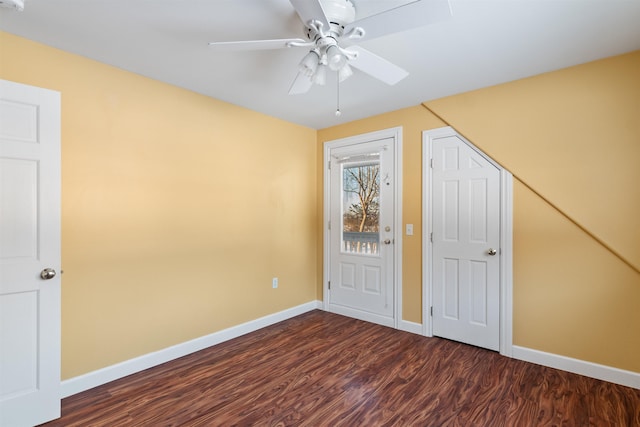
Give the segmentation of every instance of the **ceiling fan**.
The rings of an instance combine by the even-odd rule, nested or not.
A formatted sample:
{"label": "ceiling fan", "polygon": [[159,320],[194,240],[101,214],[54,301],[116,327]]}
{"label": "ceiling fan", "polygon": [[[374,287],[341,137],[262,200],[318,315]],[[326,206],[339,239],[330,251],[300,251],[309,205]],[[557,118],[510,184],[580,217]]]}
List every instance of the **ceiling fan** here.
{"label": "ceiling fan", "polygon": [[390,85],[394,85],[408,75],[407,71],[363,48],[352,44],[356,41],[363,41],[445,20],[452,16],[448,0],[418,0],[356,21],[356,8],[351,0],[289,0],[304,25],[304,38],[219,42],[212,42],[208,45],[218,50],[257,50],[301,47],[310,48],[309,52],[303,57],[298,67],[298,73],[289,90],[289,94],[305,94],[313,84],[324,85],[326,81],[327,69],[337,72],[339,82],[343,81],[353,74],[352,67]]}

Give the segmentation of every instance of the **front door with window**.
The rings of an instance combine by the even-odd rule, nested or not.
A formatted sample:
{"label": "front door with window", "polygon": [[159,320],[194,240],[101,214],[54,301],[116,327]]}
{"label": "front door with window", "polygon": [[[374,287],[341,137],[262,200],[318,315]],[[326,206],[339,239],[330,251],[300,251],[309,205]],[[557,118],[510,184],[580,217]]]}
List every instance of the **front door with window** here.
{"label": "front door with window", "polygon": [[394,181],[394,141],[392,137],[349,145],[334,147],[329,150],[329,179],[328,198],[330,218],[328,226],[329,261],[328,310],[338,313],[394,327]]}

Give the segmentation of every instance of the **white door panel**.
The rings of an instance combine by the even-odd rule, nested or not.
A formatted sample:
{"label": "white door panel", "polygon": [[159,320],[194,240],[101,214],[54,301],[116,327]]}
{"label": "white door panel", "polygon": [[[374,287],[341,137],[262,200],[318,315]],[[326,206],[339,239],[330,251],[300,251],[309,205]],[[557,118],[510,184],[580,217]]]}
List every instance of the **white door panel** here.
{"label": "white door panel", "polygon": [[60,417],[60,274],[46,281],[39,275],[46,267],[60,272],[60,93],[0,80],[0,426],[32,426]]}
{"label": "white door panel", "polygon": [[[331,148],[329,152],[330,161],[328,199],[331,228],[328,232],[329,262],[328,310],[394,327],[395,320],[394,293],[394,201],[395,152],[393,138],[387,138]],[[370,195],[370,211],[364,208],[366,195]]]}
{"label": "white door panel", "polygon": [[495,350],[499,350],[500,318],[500,258],[499,254],[500,238],[500,170],[455,135],[434,140],[432,146],[433,161],[432,166],[432,233],[433,246],[432,265],[433,303],[433,334],[439,336]]}

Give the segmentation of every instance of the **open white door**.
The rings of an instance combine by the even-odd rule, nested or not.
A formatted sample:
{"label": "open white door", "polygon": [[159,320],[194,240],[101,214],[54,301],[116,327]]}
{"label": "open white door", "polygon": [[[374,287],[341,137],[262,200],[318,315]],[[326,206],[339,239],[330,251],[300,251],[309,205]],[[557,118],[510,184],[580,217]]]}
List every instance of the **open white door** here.
{"label": "open white door", "polygon": [[56,92],[0,80],[0,425],[15,427],[36,425],[60,417],[60,267],[61,261],[60,238],[60,94]]}

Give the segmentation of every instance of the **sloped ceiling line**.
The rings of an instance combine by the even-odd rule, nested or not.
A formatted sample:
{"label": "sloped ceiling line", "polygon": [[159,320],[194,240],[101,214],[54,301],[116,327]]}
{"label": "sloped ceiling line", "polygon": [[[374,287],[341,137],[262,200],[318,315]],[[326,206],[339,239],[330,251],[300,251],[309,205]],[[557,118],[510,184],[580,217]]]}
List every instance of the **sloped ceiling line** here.
{"label": "sloped ceiling line", "polygon": [[[505,165],[502,164],[494,159],[494,161],[510,172],[513,176],[516,179],[555,210],[595,241],[619,259],[638,274],[640,274],[640,268],[632,263],[632,262],[610,245],[592,232],[554,203],[543,195],[533,187],[524,179]],[[431,113],[447,125],[455,129],[455,127],[435,111],[428,107],[425,103],[420,104]],[[473,140],[456,129],[456,132],[460,133],[465,138],[475,144]],[[491,153],[485,153],[492,157]]]}

